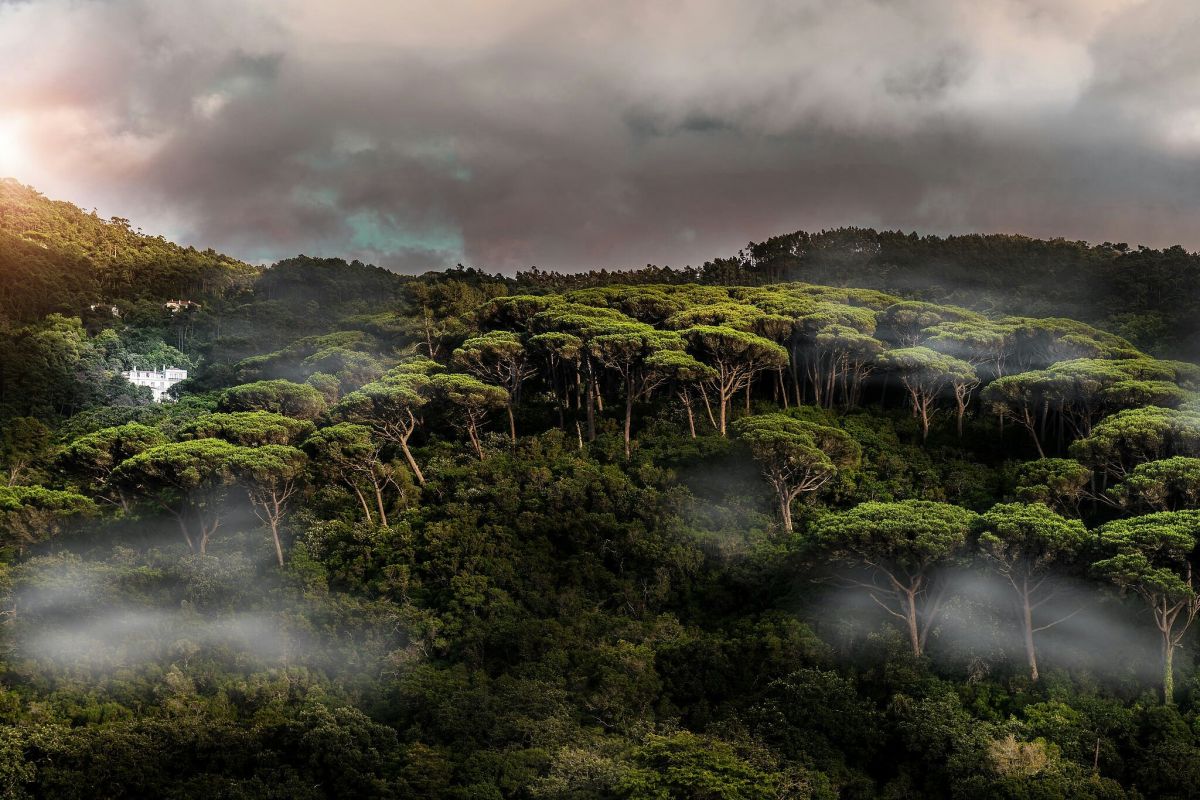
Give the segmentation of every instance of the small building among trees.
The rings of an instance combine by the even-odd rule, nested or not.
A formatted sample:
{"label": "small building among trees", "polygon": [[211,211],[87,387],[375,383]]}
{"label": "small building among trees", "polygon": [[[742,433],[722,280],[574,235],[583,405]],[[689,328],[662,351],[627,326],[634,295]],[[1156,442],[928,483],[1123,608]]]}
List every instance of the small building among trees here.
{"label": "small building among trees", "polygon": [[145,386],[151,388],[154,402],[162,402],[169,399],[166,394],[170,388],[187,378],[188,370],[172,367],[168,367],[161,370],[132,370],[122,373],[127,380],[138,386]]}

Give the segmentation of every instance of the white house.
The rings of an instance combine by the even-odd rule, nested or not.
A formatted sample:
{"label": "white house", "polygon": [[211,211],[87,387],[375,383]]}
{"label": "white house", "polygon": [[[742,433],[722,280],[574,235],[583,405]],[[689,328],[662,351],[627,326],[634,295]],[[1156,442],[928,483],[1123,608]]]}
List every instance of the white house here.
{"label": "white house", "polygon": [[188,377],[188,370],[169,367],[162,370],[133,370],[122,373],[124,377],[130,382],[138,386],[145,386],[150,388],[155,402],[162,402],[168,399],[166,395],[168,389]]}

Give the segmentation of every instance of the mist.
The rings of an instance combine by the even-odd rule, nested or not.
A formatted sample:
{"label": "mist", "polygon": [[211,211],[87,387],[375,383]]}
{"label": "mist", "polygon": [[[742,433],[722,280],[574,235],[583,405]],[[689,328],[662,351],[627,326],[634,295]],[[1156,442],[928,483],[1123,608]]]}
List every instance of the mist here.
{"label": "mist", "polygon": [[316,619],[341,616],[335,598],[280,580],[263,533],[250,528],[243,534],[214,538],[208,555],[180,553],[183,544],[168,529],[144,532],[145,549],[116,548],[102,561],[94,551],[86,560],[68,552],[32,558],[15,571],[10,606],[8,645],[11,657],[29,672],[108,678],[123,671],[172,666],[187,668],[191,663],[212,661],[239,672],[304,666],[351,682],[356,675],[368,676],[396,667],[397,659],[411,663],[413,655],[402,626],[364,617],[353,628],[340,630],[316,624]]}
{"label": "mist", "polygon": [[[1034,627],[1054,623],[1049,629],[1033,634],[1042,679],[1058,671],[1070,672],[1076,681],[1099,680],[1134,693],[1162,682],[1161,639],[1151,619],[1135,599],[1124,599],[1100,586],[1086,584],[1066,574],[1053,577],[1058,587],[1052,598],[1035,612]],[[1002,577],[984,570],[960,568],[939,572],[939,580],[944,580],[948,599],[928,641],[928,655],[944,672],[976,678],[1028,674],[1016,597]],[[839,652],[854,653],[865,639],[894,626],[892,620],[860,589],[835,587],[826,582],[826,589],[813,596],[800,612]],[[1177,653],[1176,667],[1186,669],[1185,650]]]}

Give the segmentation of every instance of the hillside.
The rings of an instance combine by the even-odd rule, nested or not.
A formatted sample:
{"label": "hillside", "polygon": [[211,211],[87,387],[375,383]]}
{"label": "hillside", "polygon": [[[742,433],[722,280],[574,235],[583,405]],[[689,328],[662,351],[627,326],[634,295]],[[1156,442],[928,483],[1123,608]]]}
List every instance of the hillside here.
{"label": "hillside", "polygon": [[29,187],[6,178],[0,181],[0,312],[0,319],[28,322],[54,312],[80,315],[94,302],[128,308],[140,302],[185,298],[200,302],[220,296],[235,287],[247,285],[259,270],[211,250],[201,251],[176,245],[159,236],[150,236],[133,229],[128,220],[117,218],[104,220],[69,203],[51,200]]}
{"label": "hillside", "polygon": [[[10,796],[591,799],[1189,798],[1200,774],[1200,673],[1192,624],[1200,612],[1200,365],[1149,352],[1143,343],[1058,311],[1019,281],[988,273],[971,285],[906,287],[874,256],[833,271],[832,243],[821,255],[746,256],[697,269],[501,277],[465,267],[406,278],[355,262],[297,257],[255,274],[214,254],[194,254],[218,274],[200,311],[172,314],[132,287],[123,314],[76,318],[24,282],[23,318],[0,335],[0,738],[0,784]],[[192,253],[71,211],[34,196],[29,201],[51,233],[16,237],[51,258],[42,266],[57,277],[118,274],[82,243],[88,231],[167,253]],[[1104,273],[1127,256],[1081,245],[975,240],[938,244],[973,254],[929,268],[946,280],[982,251],[1045,249],[1059,279]],[[130,364],[191,366],[175,402],[155,405],[116,374]],[[1181,314],[1173,298],[1136,297],[1137,314]],[[129,254],[114,261],[156,272],[163,262]],[[1120,306],[1095,306],[1088,319],[1117,323]],[[790,280],[798,271],[830,282]]]}

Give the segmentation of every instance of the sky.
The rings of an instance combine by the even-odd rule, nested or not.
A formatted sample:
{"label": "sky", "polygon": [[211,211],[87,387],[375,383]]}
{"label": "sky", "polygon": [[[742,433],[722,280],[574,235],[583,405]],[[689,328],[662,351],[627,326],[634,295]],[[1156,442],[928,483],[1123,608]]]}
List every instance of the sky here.
{"label": "sky", "polygon": [[1200,249],[1200,5],[1192,0],[606,0],[602,2],[421,0],[0,0],[0,172],[105,216],[120,215],[148,232],[262,263],[297,254],[354,258],[410,273],[462,263],[494,271],[699,264],[779,233],[854,225],[927,233],[1000,232]]}

